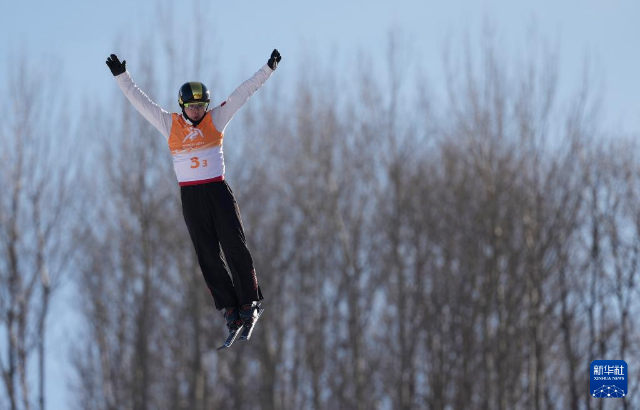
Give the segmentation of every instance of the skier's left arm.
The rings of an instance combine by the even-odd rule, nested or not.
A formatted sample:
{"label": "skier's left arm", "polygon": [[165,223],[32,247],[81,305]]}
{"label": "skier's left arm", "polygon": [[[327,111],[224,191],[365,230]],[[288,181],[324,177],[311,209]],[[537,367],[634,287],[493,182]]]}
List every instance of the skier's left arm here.
{"label": "skier's left arm", "polygon": [[244,82],[220,105],[212,109],[212,116],[213,122],[217,130],[224,133],[224,130],[237,111],[245,104],[255,91],[259,89],[273,73],[281,59],[280,54],[277,49],[274,49],[268,62],[250,78]]}

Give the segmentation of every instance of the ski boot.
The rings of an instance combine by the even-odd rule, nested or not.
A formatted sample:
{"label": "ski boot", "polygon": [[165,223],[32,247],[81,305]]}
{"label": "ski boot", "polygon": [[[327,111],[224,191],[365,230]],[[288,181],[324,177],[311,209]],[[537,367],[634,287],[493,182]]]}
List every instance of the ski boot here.
{"label": "ski boot", "polygon": [[248,340],[250,339],[255,325],[264,311],[264,308],[260,308],[260,303],[256,301],[245,305],[240,308],[240,317],[242,320],[242,331],[240,336],[240,340]]}
{"label": "ski boot", "polygon": [[226,307],[223,316],[225,318],[227,327],[229,329],[229,333],[227,338],[223,345],[218,348],[217,351],[231,346],[238,336],[243,328],[243,321],[240,316],[238,309],[235,307]]}

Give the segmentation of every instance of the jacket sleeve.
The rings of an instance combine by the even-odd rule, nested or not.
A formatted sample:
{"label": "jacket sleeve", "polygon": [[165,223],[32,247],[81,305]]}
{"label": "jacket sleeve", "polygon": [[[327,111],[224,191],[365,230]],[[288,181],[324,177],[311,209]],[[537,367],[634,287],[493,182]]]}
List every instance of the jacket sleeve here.
{"label": "jacket sleeve", "polygon": [[172,119],[172,115],[163,109],[150,99],[133,81],[128,71],[115,77],[120,88],[126,97],[141,115],[155,127],[168,140],[171,131]]}
{"label": "jacket sleeve", "polygon": [[236,113],[246,102],[252,95],[256,91],[260,88],[273,73],[273,70],[265,64],[261,69],[256,72],[253,76],[244,82],[220,105],[212,109],[212,117],[214,125],[218,131],[223,132],[227,125]]}

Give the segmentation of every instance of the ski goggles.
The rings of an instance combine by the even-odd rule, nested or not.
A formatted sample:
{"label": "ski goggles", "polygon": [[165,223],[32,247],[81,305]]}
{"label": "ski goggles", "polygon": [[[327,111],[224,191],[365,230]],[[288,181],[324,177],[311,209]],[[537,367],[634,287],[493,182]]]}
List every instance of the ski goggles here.
{"label": "ski goggles", "polygon": [[184,108],[189,109],[196,110],[201,109],[205,109],[208,104],[207,102],[191,102],[189,103],[184,103]]}

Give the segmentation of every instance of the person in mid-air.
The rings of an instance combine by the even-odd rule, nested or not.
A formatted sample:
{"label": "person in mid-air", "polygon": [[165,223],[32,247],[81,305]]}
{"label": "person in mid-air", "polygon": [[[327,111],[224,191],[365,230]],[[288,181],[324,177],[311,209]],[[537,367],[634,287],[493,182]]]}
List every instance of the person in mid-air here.
{"label": "person in mid-air", "polygon": [[281,59],[280,53],[274,49],[267,63],[250,78],[240,85],[224,102],[213,108],[209,108],[210,92],[202,82],[187,82],[180,87],[178,98],[182,113],[170,113],[158,106],[135,84],[126,68],[126,61],[121,62],[115,54],[111,54],[106,63],[124,94],[132,104],[167,140],[173,159],[175,172],[180,186],[183,215],[206,283],[213,297],[216,308],[222,311],[230,333],[223,347],[229,347],[240,332],[242,339],[249,339],[254,326],[263,311],[260,305],[263,296],[259,286],[252,257],[248,249],[238,206],[231,189],[224,178],[225,170],[223,152],[223,140],[226,127],[235,114],[254,92],[260,88],[273,73]]}

